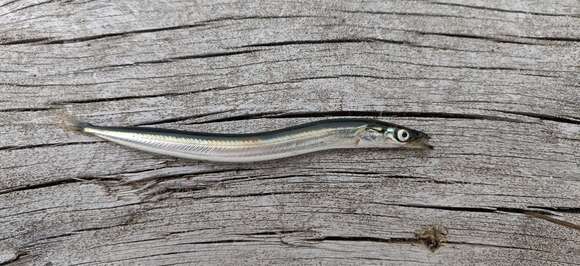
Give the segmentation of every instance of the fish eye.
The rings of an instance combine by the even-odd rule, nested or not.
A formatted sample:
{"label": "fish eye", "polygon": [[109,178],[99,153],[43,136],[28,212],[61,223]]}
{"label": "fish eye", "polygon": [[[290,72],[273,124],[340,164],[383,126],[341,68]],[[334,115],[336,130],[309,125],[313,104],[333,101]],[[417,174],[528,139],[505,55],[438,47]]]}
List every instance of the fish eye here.
{"label": "fish eye", "polygon": [[401,129],[397,131],[397,139],[402,142],[408,141],[410,137],[410,133],[407,130],[403,129]]}

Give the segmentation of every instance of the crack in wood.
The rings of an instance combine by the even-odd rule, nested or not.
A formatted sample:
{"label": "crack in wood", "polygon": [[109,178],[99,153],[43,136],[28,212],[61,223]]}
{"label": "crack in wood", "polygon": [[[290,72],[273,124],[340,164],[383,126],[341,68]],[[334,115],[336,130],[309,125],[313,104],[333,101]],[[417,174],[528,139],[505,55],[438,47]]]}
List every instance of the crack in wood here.
{"label": "crack in wood", "polygon": [[7,188],[0,190],[0,195],[6,194],[8,193],[19,192],[37,189],[47,188],[61,185],[74,183],[83,182],[83,181],[79,179],[75,179],[71,178],[72,179],[60,179],[42,183],[25,185],[19,186],[17,187]]}
{"label": "crack in wood", "polygon": [[547,211],[551,211],[563,213],[578,214],[580,214],[580,207],[569,207],[549,206],[528,206],[528,208],[539,209],[541,209]]}
{"label": "crack in wood", "polygon": [[434,252],[441,247],[444,243],[448,243],[447,238],[448,233],[445,227],[438,225],[430,225],[415,232],[415,236],[412,238],[385,238],[365,236],[326,236],[322,237],[305,239],[307,241],[321,242],[328,241],[355,242],[371,242],[376,243],[399,244],[423,244],[432,252]]}
{"label": "crack in wood", "polygon": [[218,115],[221,114],[236,111],[232,109],[229,110],[219,111],[200,114],[196,115],[182,116],[164,119],[145,122],[135,124],[132,126],[147,126],[164,124],[171,123],[186,121],[191,119],[195,119],[214,115]]}
{"label": "crack in wood", "polygon": [[[65,234],[60,234],[46,237],[35,240],[35,242],[41,242],[45,241],[50,240],[61,238],[64,238],[76,235],[75,233],[63,233]],[[41,243],[38,243],[35,245],[39,244]]]}
{"label": "crack in wood", "polygon": [[530,11],[520,10],[513,10],[500,8],[488,7],[484,6],[472,5],[456,3],[429,1],[430,4],[448,6],[458,7],[462,7],[472,9],[476,9],[488,11],[494,11],[501,12],[518,14],[533,15],[547,16],[566,17],[580,17],[576,14],[570,13],[572,14],[564,14],[550,13]]}
{"label": "crack in wood", "polygon": [[499,121],[521,123],[527,123],[520,120],[488,115],[455,113],[437,112],[402,112],[368,111],[330,111],[326,112],[295,112],[291,113],[287,112],[272,112],[249,114],[215,119],[192,123],[187,124],[202,124],[224,122],[259,119],[266,118],[304,118],[337,117],[374,117],[378,118],[387,117],[401,117],[424,118],[444,118],[459,119],[482,120]]}
{"label": "crack in wood", "polygon": [[53,2],[56,0],[49,0],[47,1],[41,2],[29,5],[16,9],[4,14],[0,15],[0,17],[12,13],[20,11],[34,7],[36,7],[42,5],[48,4]]}
{"label": "crack in wood", "polygon": [[[117,175],[121,175],[123,181],[122,184],[127,184],[139,182],[150,181],[154,179],[158,179],[160,181],[168,181],[174,179],[185,179],[193,177],[201,176],[205,175],[220,174],[235,173],[239,172],[252,170],[253,169],[235,168],[230,169],[223,169],[203,171],[194,172],[190,172],[170,174],[163,174],[165,173],[158,174],[154,173],[155,169],[149,169],[141,171],[136,171],[129,173],[120,173]],[[135,174],[145,174],[150,171],[152,170],[152,176],[144,176],[133,177],[128,175]]]}
{"label": "crack in wood", "polygon": [[279,195],[291,195],[308,194],[312,194],[327,193],[324,191],[281,191],[279,192],[275,192],[253,193],[248,193],[228,195],[217,195],[195,196],[188,196],[180,197],[180,199],[187,198],[198,200],[203,199],[229,198],[235,198],[258,197],[263,197]]}
{"label": "crack in wood", "polygon": [[75,43],[91,41],[107,38],[123,36],[124,37],[130,35],[146,33],[151,33],[164,31],[177,30],[183,29],[194,28],[206,26],[206,24],[201,23],[199,24],[182,25],[174,26],[157,28],[153,28],[137,30],[127,31],[114,33],[110,33],[95,35],[74,38],[66,39],[57,39],[43,42],[41,43],[45,45],[62,44]]}
{"label": "crack in wood", "polygon": [[334,11],[353,14],[362,14],[383,15],[387,15],[408,16],[431,17],[454,18],[458,18],[469,19],[472,17],[466,17],[462,16],[445,14],[439,13],[430,13],[408,12],[389,12],[385,11],[365,10],[349,10],[331,9]]}
{"label": "crack in wood", "polygon": [[244,20],[265,19],[277,19],[298,18],[337,18],[335,17],[330,16],[310,15],[283,15],[281,16],[238,16],[218,17],[218,18],[201,21],[201,23],[219,22],[226,21],[237,21]]}
{"label": "crack in wood", "polygon": [[531,39],[538,40],[542,40],[560,42],[574,42],[572,43],[580,42],[580,38],[574,37],[554,36],[525,36],[511,35],[507,35],[510,36],[521,38]]}
{"label": "crack in wood", "polygon": [[[151,33],[165,31],[178,30],[208,26],[208,23],[232,20],[270,19],[299,18],[321,18],[326,16],[291,15],[287,16],[249,16],[245,17],[241,16],[237,17],[225,17],[201,21],[195,24],[180,25],[174,26],[128,31],[122,32],[101,34],[67,39],[40,38],[26,39],[18,40],[0,43],[0,45],[14,45],[34,43],[40,43],[44,45],[75,43],[84,42],[114,37],[125,37],[130,35],[146,33]],[[17,9],[11,12],[19,11]],[[55,0],[51,0],[50,2]],[[31,7],[36,5],[32,5]]]}
{"label": "crack in wood", "polygon": [[265,47],[273,47],[295,45],[303,45],[326,44],[334,44],[357,43],[381,43],[400,44],[404,44],[408,45],[413,43],[405,41],[390,40],[384,39],[374,38],[363,37],[359,38],[349,38],[327,39],[298,40],[282,41],[278,42],[258,43],[251,44],[234,47],[235,48]]}
{"label": "crack in wood", "polygon": [[[93,70],[105,69],[110,68],[117,68],[138,66],[142,65],[159,64],[170,63],[177,62],[183,60],[197,59],[212,58],[232,56],[238,55],[255,53],[265,51],[267,51],[263,49],[255,49],[251,50],[246,50],[227,52],[212,52],[200,54],[185,55],[181,56],[171,57],[161,59],[145,61],[138,61],[131,63],[108,65],[101,66],[81,69],[73,73],[80,73],[84,71]],[[151,79],[151,77],[146,77],[145,79]]]}
{"label": "crack in wood", "polygon": [[79,233],[97,231],[104,230],[114,228],[121,227],[129,225],[129,223],[127,222],[122,222],[122,223],[110,225],[111,226],[103,226],[89,227],[78,229],[73,230],[73,233]]}
{"label": "crack in wood", "polygon": [[12,146],[2,146],[0,147],[0,151],[7,150],[7,151],[20,150],[31,149],[42,148],[59,147],[70,146],[81,145],[92,144],[103,143],[106,141],[87,141],[83,142],[76,142],[56,143],[36,144],[32,145]]}
{"label": "crack in wood", "polygon": [[[448,65],[432,64],[416,63],[407,61],[397,60],[385,60],[386,62],[393,63],[409,65],[429,67],[439,68],[462,69],[467,69],[491,71],[515,71],[519,72],[524,71],[549,72],[555,72],[551,71],[536,69],[531,69],[511,67],[507,67],[485,66],[480,66],[458,65]],[[453,80],[451,81],[459,82],[459,80]],[[522,73],[520,74],[524,75],[527,73]],[[566,70],[561,72],[567,72]],[[521,73],[516,73],[519,74]]]}
{"label": "crack in wood", "polygon": [[431,209],[438,210],[453,211],[466,212],[491,213],[495,213],[497,212],[497,208],[489,207],[465,207],[443,206],[434,205],[420,204],[398,204],[386,203],[374,202],[378,204],[379,204],[409,208]]}
{"label": "crack in wood", "polygon": [[[424,48],[434,48],[432,47],[426,47],[420,44],[414,42],[399,40],[393,40],[368,37],[358,37],[360,38],[346,39],[323,39],[319,40],[315,39],[309,40],[294,40],[274,42],[249,44],[233,47],[236,48],[265,47],[276,47],[296,45],[332,44],[362,43],[380,43],[404,45],[413,47]],[[438,32],[418,31],[415,30],[414,33],[422,35],[429,35],[471,39],[484,40],[500,43],[534,45],[542,45],[537,43],[511,40],[505,38],[501,38],[461,33],[450,33]]]}
{"label": "crack in wood", "polygon": [[[68,206],[57,206],[55,207],[49,207],[37,209],[29,210],[23,212],[19,212],[3,216],[0,217],[1,218],[5,218],[14,217],[26,214],[36,214],[45,212],[49,210],[53,210],[65,207],[70,207]],[[16,236],[18,235],[15,235],[0,239],[0,241],[2,241]]]}
{"label": "crack in wood", "polygon": [[372,202],[372,203],[391,206],[395,206],[409,208],[416,208],[429,209],[451,211],[465,212],[488,213],[503,213],[522,214],[526,214],[526,212],[534,212],[545,215],[553,215],[552,211],[560,212],[565,213],[580,213],[580,208],[575,208],[567,209],[569,208],[549,207],[544,207],[528,206],[525,208],[501,207],[477,207],[455,206],[432,205],[424,204],[398,204],[390,203]]}
{"label": "crack in wood", "polygon": [[52,39],[50,38],[42,37],[40,38],[36,38],[24,39],[8,41],[4,40],[0,38],[0,45],[4,46],[15,45],[25,44],[38,43],[46,42],[47,41]]}
{"label": "crack in wood", "polygon": [[377,237],[355,236],[324,236],[324,237],[304,239],[307,241],[319,242],[330,241],[337,241],[360,242],[365,242],[386,243],[406,243],[415,244],[420,242],[415,238],[381,238]]}
{"label": "crack in wood", "polygon": [[68,84],[64,83],[55,83],[49,84],[51,83],[39,84],[28,84],[6,83],[0,83],[0,85],[19,87],[28,88],[35,88],[56,87],[74,87],[89,86],[93,86],[107,84],[114,84],[119,82],[117,81],[101,81],[103,82],[85,83],[72,83]]}
{"label": "crack in wood", "polygon": [[227,52],[216,52],[200,54],[188,55],[173,57],[163,59],[146,61],[142,61],[136,62],[130,65],[156,64],[165,63],[169,63],[181,60],[198,59],[208,58],[223,57],[238,55],[255,53],[260,52],[265,50],[262,49],[256,49],[252,50],[247,50]]}
{"label": "crack in wood", "polygon": [[431,177],[421,176],[415,176],[393,175],[387,175],[381,174],[381,178],[387,178],[408,179],[415,179],[419,182],[431,183],[438,184],[460,184],[481,185],[491,185],[493,184],[483,183],[477,183],[464,181],[452,180],[441,180],[435,179]]}
{"label": "crack in wood", "polygon": [[301,233],[306,232],[308,231],[300,230],[280,230],[276,231],[262,231],[250,233],[242,233],[237,235],[250,236],[278,236],[288,234]]}
{"label": "crack in wood", "polygon": [[306,174],[290,174],[286,175],[260,175],[248,176],[229,178],[220,180],[216,185],[223,184],[240,183],[250,181],[259,181],[272,180],[287,179],[297,177],[316,177],[320,175]]}
{"label": "crack in wood", "polygon": [[277,111],[273,111],[271,112],[270,112],[251,113],[226,117],[194,122],[186,123],[184,123],[188,125],[197,124],[201,124],[216,123],[225,122],[240,121],[258,119],[271,117],[273,115],[278,115],[283,113],[284,112]]}
{"label": "crack in wood", "polygon": [[191,93],[192,92],[186,93],[166,93],[150,95],[141,95],[125,96],[117,97],[99,98],[95,98],[80,100],[71,100],[59,101],[55,101],[48,103],[51,105],[56,105],[79,104],[96,103],[103,102],[110,102],[127,100],[140,99],[154,98],[158,97],[175,96]]}
{"label": "crack in wood", "polygon": [[4,109],[0,109],[0,113],[17,112],[36,112],[49,111],[57,109],[57,108],[52,107],[48,107],[46,108],[14,108]]}
{"label": "crack in wood", "polygon": [[5,3],[1,5],[0,6],[1,7],[7,6],[15,3],[19,1],[22,1],[20,0],[11,0],[9,1],[8,1]]}
{"label": "crack in wood", "polygon": [[535,118],[539,118],[537,119],[562,123],[566,123],[580,125],[580,120],[576,119],[572,117],[568,117],[554,116],[545,114],[528,112],[500,110],[487,109],[485,110],[491,111],[502,112],[502,113],[518,115],[530,117]]}
{"label": "crack in wood", "polygon": [[448,241],[445,243],[452,245],[466,245],[483,247],[487,247],[505,249],[509,249],[528,250],[542,252],[546,252],[545,250],[523,247],[512,246],[500,245],[484,243],[467,242],[463,241]]}

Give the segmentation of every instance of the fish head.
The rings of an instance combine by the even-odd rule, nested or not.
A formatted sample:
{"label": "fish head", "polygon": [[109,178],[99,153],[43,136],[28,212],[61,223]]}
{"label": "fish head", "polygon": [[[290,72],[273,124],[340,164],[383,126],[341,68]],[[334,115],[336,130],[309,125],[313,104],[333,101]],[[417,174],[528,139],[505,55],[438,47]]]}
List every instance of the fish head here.
{"label": "fish head", "polygon": [[423,149],[433,149],[433,146],[428,143],[430,138],[426,133],[416,130],[392,124],[367,125],[363,128],[362,133],[359,138],[360,140],[360,145],[364,146],[375,147],[402,148]]}

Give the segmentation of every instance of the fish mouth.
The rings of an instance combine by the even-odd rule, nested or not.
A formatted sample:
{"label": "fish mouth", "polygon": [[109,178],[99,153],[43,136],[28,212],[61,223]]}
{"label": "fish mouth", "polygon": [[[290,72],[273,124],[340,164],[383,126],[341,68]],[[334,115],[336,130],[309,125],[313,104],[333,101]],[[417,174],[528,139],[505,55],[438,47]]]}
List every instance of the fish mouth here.
{"label": "fish mouth", "polygon": [[423,137],[421,142],[424,147],[429,150],[433,150],[434,148],[429,142],[429,141],[431,138],[430,136],[424,133],[423,132]]}
{"label": "fish mouth", "polygon": [[420,149],[433,150],[434,148],[432,145],[428,143],[430,138],[428,135],[424,134],[421,138],[415,141],[412,145],[416,148]]}
{"label": "fish mouth", "polygon": [[432,150],[435,148],[430,144],[425,142],[423,143],[422,144],[423,147],[422,148],[430,150]]}

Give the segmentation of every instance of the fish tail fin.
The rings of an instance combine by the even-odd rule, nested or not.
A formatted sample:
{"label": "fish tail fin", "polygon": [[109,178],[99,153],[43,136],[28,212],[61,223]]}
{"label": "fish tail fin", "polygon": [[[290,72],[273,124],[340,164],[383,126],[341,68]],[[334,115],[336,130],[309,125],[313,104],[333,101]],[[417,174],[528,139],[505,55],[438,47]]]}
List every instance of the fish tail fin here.
{"label": "fish tail fin", "polygon": [[71,114],[65,111],[62,111],[58,116],[61,127],[66,130],[69,131],[84,132],[85,128],[92,127],[93,125],[89,123],[81,121]]}

